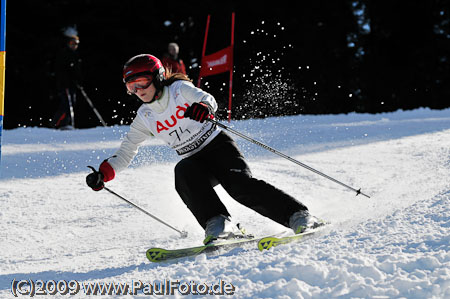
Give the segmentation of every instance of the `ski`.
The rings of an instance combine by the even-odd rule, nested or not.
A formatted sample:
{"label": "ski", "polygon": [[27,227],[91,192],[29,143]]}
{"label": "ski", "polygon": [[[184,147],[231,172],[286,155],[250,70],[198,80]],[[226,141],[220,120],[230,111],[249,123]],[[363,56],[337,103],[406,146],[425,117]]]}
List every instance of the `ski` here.
{"label": "ski", "polygon": [[228,251],[232,249],[241,247],[245,245],[252,244],[256,244],[263,238],[272,237],[280,234],[275,234],[265,237],[257,237],[238,239],[234,239],[220,243],[184,248],[176,249],[151,248],[146,251],[146,255],[148,259],[152,262],[161,262],[168,261],[176,259],[194,256],[204,253],[210,253],[220,251]]}
{"label": "ski", "polygon": [[239,248],[251,244],[257,244],[258,248],[260,251],[283,244],[302,241],[311,237],[319,231],[326,224],[324,223],[316,228],[310,230],[306,232],[290,236],[281,237],[286,232],[257,237],[237,239],[227,240],[220,243],[211,244],[177,249],[151,248],[146,251],[146,255],[149,261],[154,262],[163,262],[183,258],[195,256],[205,253],[220,252],[218,251],[225,252],[232,250],[230,249]]}
{"label": "ski", "polygon": [[258,243],[258,248],[260,251],[267,250],[273,247],[275,247],[279,245],[284,244],[295,242],[300,242],[310,238],[316,234],[316,233],[322,229],[325,224],[322,224],[322,225],[316,228],[307,231],[302,233],[289,236],[281,237],[271,236],[260,239]]}

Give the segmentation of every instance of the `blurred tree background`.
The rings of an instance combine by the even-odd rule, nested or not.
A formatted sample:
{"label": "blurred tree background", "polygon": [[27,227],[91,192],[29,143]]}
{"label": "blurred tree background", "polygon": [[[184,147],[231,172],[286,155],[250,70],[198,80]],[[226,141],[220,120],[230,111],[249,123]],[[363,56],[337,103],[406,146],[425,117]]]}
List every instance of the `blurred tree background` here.
{"label": "blurred tree background", "polygon": [[[236,119],[297,114],[321,114],[357,112],[374,113],[421,107],[439,109],[450,107],[450,0],[406,1],[344,0],[278,1],[265,4],[260,1],[163,1],[141,0],[118,1],[96,0],[12,0],[7,2],[6,79],[4,128],[8,129],[24,126],[47,126],[58,104],[55,93],[54,58],[62,43],[62,27],[76,25],[81,41],[78,50],[83,62],[83,86],[108,125],[130,123],[139,104],[138,100],[126,94],[121,78],[123,63],[136,54],[147,53],[162,57],[169,42],[177,42],[180,46],[180,56],[188,67],[188,75],[197,82],[207,14],[212,15],[206,55],[230,45],[231,11],[236,13],[232,118]],[[203,79],[202,87],[215,96],[220,105],[219,116],[225,118],[228,104],[228,74],[220,74]],[[77,100],[75,124],[79,129],[101,125],[81,94]]]}

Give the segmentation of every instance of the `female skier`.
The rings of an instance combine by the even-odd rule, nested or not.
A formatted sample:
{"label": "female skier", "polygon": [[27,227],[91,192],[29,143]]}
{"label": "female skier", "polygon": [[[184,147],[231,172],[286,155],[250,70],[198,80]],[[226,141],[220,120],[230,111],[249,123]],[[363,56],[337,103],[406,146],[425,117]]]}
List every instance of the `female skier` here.
{"label": "female skier", "polygon": [[143,103],[140,107],[120,147],[114,155],[101,163],[99,170],[88,175],[86,179],[87,185],[97,192],[104,187],[104,183],[113,179],[116,173],[126,168],[137,153],[139,147],[150,135],[161,139],[177,152],[181,159],[175,167],[175,187],[182,200],[205,230],[204,245],[220,239],[244,237],[243,233],[232,223],[230,214],[212,187],[219,184],[237,201],[274,221],[292,229],[296,234],[318,224],[317,218],[310,215],[307,207],[287,194],[262,180],[253,178],[250,169],[233,139],[211,122],[205,121],[208,117],[212,117],[217,109],[217,103],[212,95],[194,86],[185,74],[166,72],[160,60],[152,55],[142,54],[131,58],[124,66],[123,79],[128,93],[136,95]]}

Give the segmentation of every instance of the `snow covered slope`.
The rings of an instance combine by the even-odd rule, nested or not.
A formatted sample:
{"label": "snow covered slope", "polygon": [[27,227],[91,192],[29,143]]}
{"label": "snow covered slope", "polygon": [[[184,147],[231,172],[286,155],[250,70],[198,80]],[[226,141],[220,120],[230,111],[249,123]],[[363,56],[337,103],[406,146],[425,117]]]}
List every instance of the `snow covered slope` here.
{"label": "snow covered slope", "polygon": [[[232,127],[289,155],[296,159],[370,195],[370,199],[356,195],[342,187],[237,137],[238,144],[246,155],[255,176],[267,180],[305,203],[313,213],[333,223],[322,235],[300,244],[289,244],[261,253],[255,248],[236,249],[222,255],[202,255],[169,263],[151,264],[145,257],[146,249],[154,246],[174,248],[200,244],[204,233],[174,191],[173,168],[179,158],[158,140],[149,140],[141,150],[130,168],[120,174],[107,186],[180,229],[190,231],[187,240],[105,191],[94,192],[85,185],[85,177],[89,172],[87,165],[97,165],[115,151],[128,127],[99,128],[69,131],[58,131],[41,128],[26,128],[4,131],[0,182],[0,298],[13,297],[11,287],[13,280],[71,282],[81,284],[77,296],[84,298],[86,291],[84,283],[106,283],[151,284],[156,287],[167,280],[181,285],[226,284],[234,286],[234,298],[396,298],[450,298],[450,111],[419,110],[372,115],[360,114],[321,116],[296,116],[232,122]],[[283,227],[234,202],[219,185],[217,191],[236,220],[240,222],[252,233],[261,234],[282,231]],[[173,296],[159,295],[154,291],[154,297],[200,297],[175,291]],[[143,291],[136,291],[136,295],[143,295]]]}

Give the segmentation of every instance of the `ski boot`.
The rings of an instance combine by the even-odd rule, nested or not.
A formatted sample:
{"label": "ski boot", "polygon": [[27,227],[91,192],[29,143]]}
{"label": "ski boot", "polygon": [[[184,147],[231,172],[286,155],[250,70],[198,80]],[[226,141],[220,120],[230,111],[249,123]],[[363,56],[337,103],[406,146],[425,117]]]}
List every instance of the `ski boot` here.
{"label": "ski boot", "polygon": [[295,234],[299,234],[305,232],[305,231],[317,228],[317,227],[325,225],[325,222],[310,214],[308,210],[302,210],[295,213],[290,217],[289,222],[289,227],[293,230]]}
{"label": "ski boot", "polygon": [[226,216],[222,215],[218,215],[208,220],[206,224],[205,234],[205,238],[203,242],[206,245],[210,244],[219,243],[225,240],[235,239],[250,238],[251,236],[245,234],[245,229],[241,228],[239,224],[236,225],[232,223],[230,218]]}

